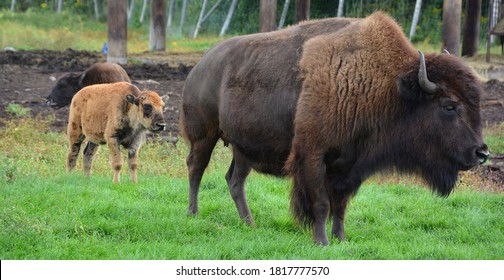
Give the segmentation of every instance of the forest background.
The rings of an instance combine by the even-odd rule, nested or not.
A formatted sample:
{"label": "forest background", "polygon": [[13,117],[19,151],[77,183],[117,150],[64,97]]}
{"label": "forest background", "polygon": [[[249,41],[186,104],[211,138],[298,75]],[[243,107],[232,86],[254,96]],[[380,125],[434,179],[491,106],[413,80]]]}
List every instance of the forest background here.
{"label": "forest background", "polygon": [[[199,34],[209,36],[222,34],[222,28],[230,9],[231,5],[236,4],[232,18],[226,31],[226,35],[234,35],[258,32],[260,23],[260,0],[166,0],[166,12],[167,38],[193,37],[201,11],[205,5],[205,18],[198,30]],[[0,0],[0,10],[17,12],[56,13],[68,13],[85,21],[93,20],[107,22],[107,0]],[[417,0],[346,0],[339,14],[345,17],[363,17],[377,10],[382,10],[393,16],[402,26],[406,34],[410,34],[410,30]],[[422,1],[421,13],[415,31],[415,35],[410,39],[415,43],[421,42],[435,44],[440,43],[441,39],[443,12],[443,0]],[[128,28],[149,28],[149,0],[128,0]],[[333,17],[337,15],[341,0],[311,0],[309,15],[310,19]],[[296,0],[278,0],[276,11],[277,24],[284,26],[296,23]],[[482,1],[480,24],[480,44],[484,44],[488,27],[488,12],[491,1]],[[462,1],[462,7],[461,22],[464,23],[464,17],[467,1]],[[3,12],[3,17],[8,16]],[[281,17],[285,10],[285,16]],[[285,21],[280,24],[284,17]]]}

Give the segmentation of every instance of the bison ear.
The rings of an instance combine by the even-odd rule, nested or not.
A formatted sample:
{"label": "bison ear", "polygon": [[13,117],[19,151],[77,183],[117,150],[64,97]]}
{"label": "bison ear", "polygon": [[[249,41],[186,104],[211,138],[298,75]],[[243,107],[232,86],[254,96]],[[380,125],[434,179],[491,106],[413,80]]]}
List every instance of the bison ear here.
{"label": "bison ear", "polygon": [[424,98],[424,94],[422,92],[419,85],[418,78],[410,73],[405,75],[401,75],[397,77],[397,84],[398,92],[399,96],[405,100],[413,101],[417,101]]}
{"label": "bison ear", "polygon": [[129,94],[127,95],[126,96],[126,100],[130,103],[138,106],[139,104],[139,99],[132,95],[133,94]]}

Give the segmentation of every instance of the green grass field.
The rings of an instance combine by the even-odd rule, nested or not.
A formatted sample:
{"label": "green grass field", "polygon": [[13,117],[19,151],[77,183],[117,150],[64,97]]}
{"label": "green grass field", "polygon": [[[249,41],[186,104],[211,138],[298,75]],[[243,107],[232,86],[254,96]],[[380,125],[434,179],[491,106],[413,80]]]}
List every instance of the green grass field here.
{"label": "green grass field", "polygon": [[247,190],[248,201],[257,223],[257,228],[251,228],[241,223],[228,191],[224,176],[230,161],[230,151],[219,143],[204,177],[200,193],[200,214],[194,217],[186,215],[188,203],[188,184],[185,163],[187,148],[182,141],[175,145],[152,140],[141,150],[138,186],[130,182],[127,167],[123,165],[122,184],[112,184],[112,173],[108,160],[108,149],[104,146],[100,149],[91,178],[84,179],[80,158],[75,173],[65,173],[66,141],[64,134],[48,132],[49,120],[22,118],[8,122],[0,130],[0,186],[1,198],[0,259],[439,259],[502,259],[504,255],[504,194],[478,192],[465,187],[445,199],[438,197],[425,188],[412,183],[378,183],[378,179],[367,181],[349,205],[346,223],[347,241],[342,243],[335,240],[326,248],[313,245],[310,231],[299,228],[289,213],[290,181],[253,173],[248,179]]}
{"label": "green grass field", "polygon": [[[59,14],[38,13],[29,11],[25,13],[13,13],[4,10],[0,12],[0,46],[2,49],[6,47],[13,47],[17,49],[30,50],[37,49],[64,50],[68,48],[79,50],[100,51],[107,40],[107,23],[86,19],[79,15],[66,12]],[[195,39],[185,37],[178,35],[168,35],[166,45],[167,51],[172,52],[187,52],[204,51],[215,44],[224,39],[217,36],[201,36]],[[147,27],[131,25],[128,28],[128,41],[127,48],[129,53],[137,53],[147,51],[149,43],[149,32]]]}
{"label": "green grass field", "polygon": [[[75,172],[67,175],[65,167],[67,145],[64,134],[48,131],[50,120],[24,118],[24,107],[10,106],[7,110],[17,117],[0,127],[0,259],[276,259],[504,259],[504,194],[480,191],[477,180],[466,181],[448,199],[439,198],[413,180],[369,179],[349,205],[345,227],[348,241],[341,243],[335,240],[326,248],[313,245],[310,231],[303,229],[295,223],[289,212],[290,180],[274,178],[254,173],[247,180],[248,202],[258,226],[252,229],[241,222],[228,191],[224,177],[231,159],[230,151],[219,143],[203,179],[200,194],[200,214],[194,217],[186,214],[188,203],[188,184],[185,160],[188,148],[181,140],[176,146],[158,141],[147,142],[140,154],[139,184],[130,183],[126,164],[123,168],[121,184],[113,184],[107,148],[102,146],[96,159],[92,178],[83,178],[81,156]],[[67,14],[14,14],[2,11],[0,15],[1,48],[9,46],[21,49],[57,49],[100,50],[106,39],[106,25]],[[221,38],[188,39],[184,38],[168,38],[168,51],[201,51],[218,42]],[[147,51],[148,33],[142,28],[130,28],[128,32],[128,52]],[[504,124],[487,130],[486,139],[492,151],[504,153]],[[438,52],[439,46],[421,46]]]}

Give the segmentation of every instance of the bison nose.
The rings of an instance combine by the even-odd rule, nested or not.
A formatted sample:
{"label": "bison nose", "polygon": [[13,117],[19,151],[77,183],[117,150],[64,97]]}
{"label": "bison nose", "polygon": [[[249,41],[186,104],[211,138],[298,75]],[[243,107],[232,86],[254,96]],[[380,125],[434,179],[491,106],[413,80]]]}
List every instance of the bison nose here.
{"label": "bison nose", "polygon": [[161,123],[156,122],[155,125],[156,129],[157,128],[156,130],[161,131],[165,129],[166,125],[167,124],[163,122]]}
{"label": "bison nose", "polygon": [[486,144],[476,150],[475,152],[477,157],[479,160],[480,164],[482,164],[486,162],[490,154],[490,153]]}

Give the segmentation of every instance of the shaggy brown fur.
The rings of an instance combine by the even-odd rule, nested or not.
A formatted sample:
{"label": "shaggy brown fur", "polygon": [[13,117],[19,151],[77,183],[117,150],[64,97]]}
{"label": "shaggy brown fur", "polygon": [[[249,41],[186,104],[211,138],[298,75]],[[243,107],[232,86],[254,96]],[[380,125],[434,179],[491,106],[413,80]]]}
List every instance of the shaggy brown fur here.
{"label": "shaggy brown fur", "polygon": [[325,226],[328,216],[333,215],[333,235],[341,239],[345,236],[343,227],[346,205],[351,196],[356,193],[362,181],[375,171],[395,168],[400,171],[417,173],[424,177],[429,185],[443,195],[449,194],[455,183],[458,171],[472,167],[487,157],[487,149],[482,140],[479,107],[481,86],[471,71],[458,58],[447,55],[428,55],[426,59],[428,78],[437,85],[436,92],[426,92],[419,84],[419,54],[407,40],[396,22],[385,14],[378,12],[364,19],[330,19],[307,22],[281,31],[236,37],[226,41],[209,50],[188,76],[182,101],[181,124],[184,134],[191,144],[191,150],[187,160],[190,184],[190,213],[198,213],[197,200],[199,185],[214,146],[219,138],[233,146],[233,159],[226,177],[230,191],[241,218],[251,224],[255,224],[245,198],[245,179],[252,168],[260,172],[276,175],[290,174],[294,181],[291,202],[293,213],[298,220],[313,227],[315,243],[328,244]]}
{"label": "shaggy brown fur", "polygon": [[51,91],[50,95],[47,98],[47,104],[53,108],[56,109],[66,106],[71,103],[72,97],[82,88],[90,85],[108,83],[123,82],[131,82],[129,77],[125,70],[119,65],[115,63],[103,62],[97,62],[81,73],[70,73],[61,77]]}
{"label": "shaggy brown fur", "polygon": [[114,172],[114,182],[120,182],[119,176],[122,165],[122,158],[120,152],[120,144],[128,150],[128,164],[132,181],[137,182],[136,170],[138,153],[144,139],[145,132],[149,130],[156,132],[162,131],[166,125],[163,116],[163,108],[165,104],[157,93],[152,91],[141,92],[136,86],[126,82],[95,85],[81,89],[74,97],[71,104],[67,131],[69,146],[67,161],[67,169],[69,173],[75,166],[81,144],[86,138],[89,142],[84,152],[83,164],[84,172],[87,177],[91,175],[91,170],[94,157],[100,144],[107,144],[110,150],[111,165]]}
{"label": "shaggy brown fur", "polygon": [[[333,235],[343,240],[345,236],[344,229],[344,214],[349,197],[355,193],[363,180],[372,173],[384,169],[395,168],[400,171],[417,173],[425,178],[432,187],[442,195],[448,195],[456,182],[457,171],[478,164],[480,160],[479,149],[486,150],[481,133],[481,122],[479,111],[480,84],[468,67],[456,58],[448,55],[428,56],[427,61],[429,78],[440,86],[440,90],[434,96],[420,90],[418,83],[419,55],[403,34],[399,26],[389,17],[381,13],[375,14],[337,33],[315,38],[306,43],[300,64],[303,80],[302,91],[298,100],[295,121],[295,133],[289,158],[286,165],[294,179],[291,206],[296,217],[301,221],[314,226],[314,238],[317,243],[328,244],[325,228],[327,218],[333,214]],[[456,112],[446,111],[453,106]]]}

